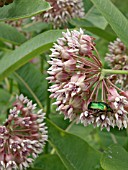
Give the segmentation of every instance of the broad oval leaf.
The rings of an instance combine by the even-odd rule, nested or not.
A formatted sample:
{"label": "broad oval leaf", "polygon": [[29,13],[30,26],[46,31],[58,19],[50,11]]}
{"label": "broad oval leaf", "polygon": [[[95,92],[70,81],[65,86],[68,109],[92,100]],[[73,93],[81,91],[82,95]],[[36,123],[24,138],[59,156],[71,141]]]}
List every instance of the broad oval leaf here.
{"label": "broad oval leaf", "polygon": [[111,145],[104,153],[101,159],[101,165],[104,170],[127,170],[128,168],[128,152],[126,152],[126,150],[120,146],[118,145]]}
{"label": "broad oval leaf", "polygon": [[60,30],[52,30],[43,33],[35,37],[30,40],[29,40],[23,44],[18,48],[11,53],[8,54],[3,57],[0,61],[0,80],[7,76],[14,71],[19,68],[24,64],[28,62],[29,60],[42,53],[48,50],[52,47],[53,42],[55,42],[61,35],[62,31]]}
{"label": "broad oval leaf", "polygon": [[110,0],[105,0],[103,3],[103,0],[91,0],[97,8],[102,14],[106,19],[111,26],[112,28],[120,39],[124,42],[127,47],[128,47],[128,40],[127,36],[128,30],[128,21],[125,17],[116,7]]}
{"label": "broad oval leaf", "polygon": [[13,44],[19,45],[24,42],[26,41],[26,37],[15,28],[10,26],[10,25],[4,23],[0,23],[0,40],[4,42],[9,42]]}
{"label": "broad oval leaf", "polygon": [[50,9],[50,7],[49,3],[43,0],[35,0],[37,1],[33,0],[14,0],[14,2],[12,4],[5,6],[1,8],[0,9],[0,21],[11,20],[15,20],[17,19],[30,17],[40,13],[49,9]]}
{"label": "broad oval leaf", "polygon": [[50,143],[53,147],[62,161],[65,167],[69,170],[94,170],[99,168],[100,167],[99,158],[100,160],[100,155],[97,151],[93,149],[83,140],[77,136],[74,135],[66,132],[62,130],[59,128],[49,120],[47,120],[47,124],[49,132],[49,141]]}

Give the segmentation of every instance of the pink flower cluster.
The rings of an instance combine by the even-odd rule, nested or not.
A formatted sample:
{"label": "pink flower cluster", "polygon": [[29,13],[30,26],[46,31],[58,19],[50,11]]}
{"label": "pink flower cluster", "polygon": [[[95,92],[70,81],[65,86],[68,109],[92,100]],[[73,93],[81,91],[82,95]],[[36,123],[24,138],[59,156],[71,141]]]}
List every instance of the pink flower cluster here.
{"label": "pink flower cluster", "polygon": [[17,169],[21,169],[19,170],[25,169],[31,165],[33,161],[43,150],[42,150],[47,140],[47,128],[44,123],[45,113],[43,113],[40,109],[35,115],[34,111],[36,108],[36,104],[32,104],[32,101],[22,95],[20,95],[17,99],[14,105],[14,109],[10,109],[10,113],[7,120],[6,121],[3,126],[0,126],[0,169],[2,170],[7,169],[5,170]]}
{"label": "pink flower cluster", "polygon": [[[108,45],[109,53],[107,53],[105,59],[108,63],[111,68],[115,70],[128,70],[128,56],[126,52],[126,47],[123,43],[118,37],[114,42],[110,42],[109,47]],[[113,83],[119,86],[120,84],[120,87],[124,90],[128,90],[128,76],[126,75],[112,75],[111,77],[111,81],[113,81]]]}
{"label": "pink flower cluster", "polygon": [[114,127],[116,124],[119,128],[119,129],[123,127],[123,125],[126,129],[128,125],[128,116],[127,118],[128,110],[128,91],[126,92],[120,92],[120,95],[114,88],[110,88],[109,91],[108,98],[108,102],[109,100],[110,105],[114,112],[114,116],[115,117],[111,118],[111,125]]}
{"label": "pink flower cluster", "polygon": [[119,94],[115,88],[111,87],[110,87],[108,91],[108,95],[107,102],[111,108],[113,110],[111,111],[106,112],[98,111],[100,112],[95,112],[92,110],[87,110],[87,109],[80,115],[80,119],[81,123],[82,123],[86,126],[93,123],[94,127],[101,127],[101,131],[104,127],[109,131],[110,131],[110,127],[114,127],[113,128],[116,126],[120,129],[124,128],[122,127],[127,128],[128,126],[128,97],[127,92],[123,92]]}
{"label": "pink flower cluster", "polygon": [[83,3],[82,0],[46,0],[51,4],[52,8],[43,14],[44,21],[53,23],[55,29],[56,28],[66,25],[65,24],[70,20],[68,19],[75,18],[83,18],[85,14],[84,11]]}
{"label": "pink flower cluster", "polygon": [[[51,75],[47,78],[52,84],[49,90],[51,93],[50,97],[56,99],[55,105],[57,105],[57,110],[64,114],[65,119],[69,118],[71,120],[76,119],[76,122],[82,122],[86,127],[89,123],[102,128],[107,128],[107,130],[110,130],[110,126],[116,126],[120,129],[124,127],[126,128],[128,123],[127,116],[128,112],[126,109],[126,102],[128,102],[128,97],[124,95],[127,92],[123,92],[123,95],[118,93],[119,89],[111,82],[109,77],[104,77],[102,73],[102,64],[99,58],[98,53],[95,47],[94,39],[90,36],[84,33],[84,32],[81,28],[80,31],[75,31],[77,30],[71,31],[67,30],[67,33],[63,32],[63,37],[58,39],[51,50],[52,51],[51,58],[51,60],[47,62],[52,66],[48,70],[49,75]],[[90,102],[102,102],[106,106],[105,110],[104,110],[98,108],[94,109],[90,109],[88,106]],[[94,50],[97,56],[93,54]],[[114,97],[112,101],[112,96],[116,96]]]}
{"label": "pink flower cluster", "polygon": [[[85,99],[88,98],[89,89],[95,82],[99,77],[97,74],[99,72],[101,64],[100,63],[92,54],[93,46],[93,38],[89,36],[84,34],[83,30],[80,30],[80,32],[76,31],[68,31],[65,33],[63,33],[63,38],[59,38],[57,42],[57,44],[54,44],[54,48],[51,49],[52,52],[51,57],[51,61],[48,63],[52,65],[49,69],[48,72],[51,76],[47,78],[51,82],[57,83],[54,86],[53,84],[49,90],[51,92],[52,92],[51,96],[52,98],[56,98],[58,100],[53,104],[57,104],[58,106],[57,110],[64,112],[65,118],[70,118],[68,119],[72,120],[80,114],[84,109],[85,103]],[[86,58],[82,57],[86,55]]]}

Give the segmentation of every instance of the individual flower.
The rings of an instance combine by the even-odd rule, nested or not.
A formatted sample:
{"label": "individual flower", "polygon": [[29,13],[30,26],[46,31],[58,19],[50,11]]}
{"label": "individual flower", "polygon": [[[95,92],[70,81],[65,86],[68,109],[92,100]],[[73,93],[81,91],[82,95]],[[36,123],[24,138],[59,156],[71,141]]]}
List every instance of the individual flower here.
{"label": "individual flower", "polygon": [[[107,53],[105,59],[108,63],[111,68],[111,69],[116,70],[128,70],[128,56],[126,52],[126,47],[123,43],[118,37],[114,42],[110,42],[110,43],[108,47],[109,49],[109,53]],[[128,76],[126,75],[112,75],[111,77],[111,81],[117,85],[121,85],[119,86],[124,90],[128,90]]]}
{"label": "individual flower", "polygon": [[[111,77],[106,77],[102,72],[102,64],[100,61],[98,53],[95,47],[94,38],[84,33],[82,29],[79,31],[75,31],[77,30],[71,31],[67,30],[67,32],[63,32],[63,37],[58,39],[51,50],[52,51],[51,58],[51,60],[47,62],[52,66],[48,70],[49,77],[47,78],[52,85],[49,90],[51,93],[50,97],[57,100],[53,104],[57,105],[57,109],[59,112],[64,114],[65,119],[69,118],[70,121],[74,120],[82,123],[86,126],[92,123],[96,127],[101,127],[101,129],[105,128],[110,131],[110,127],[115,127],[116,125],[119,129],[126,128],[128,123],[127,116],[128,112],[126,106],[126,101],[128,101],[128,97],[127,97],[125,92],[116,87],[112,81],[111,82]],[[114,99],[118,96],[121,101],[116,104]],[[110,96],[114,96],[117,95],[112,101]],[[123,101],[120,99],[125,98]],[[117,106],[115,109],[115,104]]]}
{"label": "individual flower", "polygon": [[49,22],[53,23],[55,29],[56,28],[66,25],[65,24],[70,20],[68,19],[75,18],[83,18],[84,16],[84,9],[82,0],[47,0],[51,5],[52,8],[44,13],[42,14],[43,20],[49,23]]}
{"label": "individual flower", "polygon": [[46,141],[47,141],[47,127],[46,127],[44,122],[45,114],[42,110],[40,110],[36,113],[35,108],[36,110],[36,104],[32,104],[32,101],[22,95],[19,96],[17,96],[17,100],[15,101],[14,106],[11,110],[10,108],[10,113],[8,117],[3,126],[0,126],[0,169],[3,170],[22,169],[20,170],[25,169],[30,166],[36,157],[41,153]]}

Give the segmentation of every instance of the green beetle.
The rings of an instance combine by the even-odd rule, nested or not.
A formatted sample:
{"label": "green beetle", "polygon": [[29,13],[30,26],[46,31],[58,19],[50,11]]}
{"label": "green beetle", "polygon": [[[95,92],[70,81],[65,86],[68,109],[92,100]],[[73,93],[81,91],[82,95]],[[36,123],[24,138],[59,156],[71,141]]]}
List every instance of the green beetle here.
{"label": "green beetle", "polygon": [[91,110],[97,111],[99,112],[103,111],[101,112],[110,112],[108,111],[112,112],[113,111],[109,105],[107,103],[103,102],[90,102],[88,106],[88,109]]}

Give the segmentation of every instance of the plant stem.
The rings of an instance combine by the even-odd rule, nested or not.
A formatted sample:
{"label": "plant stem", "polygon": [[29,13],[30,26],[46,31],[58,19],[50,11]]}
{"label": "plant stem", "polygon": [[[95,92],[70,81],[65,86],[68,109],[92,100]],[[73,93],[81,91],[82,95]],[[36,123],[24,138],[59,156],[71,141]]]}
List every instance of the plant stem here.
{"label": "plant stem", "polygon": [[[51,99],[49,98],[50,94],[50,93],[51,92],[47,91],[47,95],[46,100],[47,104],[46,102],[46,118],[50,118],[49,117],[51,110]],[[48,142],[47,142],[44,149],[45,154],[48,154],[49,145]],[[49,84],[47,81],[47,89],[49,89]]]}
{"label": "plant stem", "polygon": [[76,121],[76,119],[74,119],[65,130],[67,133],[75,123]]}
{"label": "plant stem", "polygon": [[9,90],[12,95],[13,89],[13,79],[10,79],[10,89]]}
{"label": "plant stem", "polygon": [[[51,104],[50,93],[47,89],[47,94],[45,95],[47,95],[46,98],[46,118],[49,118],[49,116],[51,112]],[[40,59],[42,59],[41,66],[42,71],[43,73],[44,67],[44,60],[43,59],[44,59],[46,54],[42,54],[41,57],[44,57]],[[49,149],[49,145],[48,142],[47,142],[44,149],[45,154],[48,154]],[[47,80],[47,88],[48,90],[50,86],[50,85]],[[49,64],[48,67],[49,69]],[[47,76],[48,76],[48,75],[47,74]]]}
{"label": "plant stem", "polygon": [[128,74],[128,70],[116,70],[106,69],[102,69],[102,73],[103,75],[108,74]]}
{"label": "plant stem", "polygon": [[44,64],[45,56],[45,54],[41,54],[40,59],[40,64],[41,62],[40,68],[42,74],[44,71],[44,66],[45,62]]}
{"label": "plant stem", "polygon": [[110,133],[110,135],[114,144],[117,144],[118,143],[114,134]]}
{"label": "plant stem", "polygon": [[[49,96],[50,96],[50,92],[48,90],[47,92],[47,104],[46,113],[46,117],[49,118],[49,115],[51,111],[51,100]],[[49,83],[47,83],[47,89],[49,89]]]}

